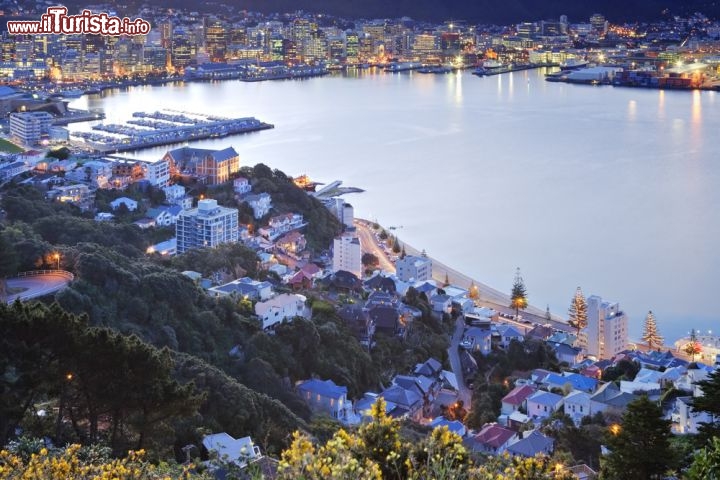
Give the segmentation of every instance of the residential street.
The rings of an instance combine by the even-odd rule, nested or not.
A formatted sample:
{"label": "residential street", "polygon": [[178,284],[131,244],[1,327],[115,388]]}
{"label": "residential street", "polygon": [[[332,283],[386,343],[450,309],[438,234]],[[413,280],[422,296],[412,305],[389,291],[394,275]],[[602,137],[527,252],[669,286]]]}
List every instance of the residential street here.
{"label": "residential street", "polygon": [[455,375],[459,385],[459,399],[463,401],[465,408],[469,410],[472,398],[472,391],[467,386],[464,377],[461,365],[459,353],[459,344],[462,339],[465,326],[464,319],[461,317],[456,320],[456,328],[451,340],[450,346],[448,350],[448,354],[452,371]]}

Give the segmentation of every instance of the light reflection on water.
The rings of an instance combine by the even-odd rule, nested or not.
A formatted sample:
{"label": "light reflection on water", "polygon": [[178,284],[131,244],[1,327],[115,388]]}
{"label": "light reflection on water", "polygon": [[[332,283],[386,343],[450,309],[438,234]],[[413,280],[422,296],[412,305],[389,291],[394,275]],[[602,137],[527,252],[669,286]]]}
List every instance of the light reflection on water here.
{"label": "light reflection on water", "polygon": [[[322,182],[337,180],[366,189],[366,193],[348,198],[361,216],[376,217],[385,225],[403,225],[398,237],[500,289],[509,290],[516,265],[522,268],[532,303],[564,315],[576,287],[618,302],[631,316],[631,333],[638,337],[646,311],[652,309],[667,339],[682,335],[689,323],[703,329],[712,328],[706,298],[713,298],[720,279],[720,258],[715,247],[720,234],[720,169],[716,154],[720,149],[720,119],[715,92],[689,92],[581,86],[545,82],[541,70],[479,78],[469,74],[372,74],[359,70],[346,77],[334,76],[310,80],[249,83],[234,81],[134,88],[76,100],[72,107],[105,108],[108,124],[129,120],[133,111],[167,108],[229,116],[253,116],[275,124],[275,130],[196,143],[208,147],[235,146],[243,164],[265,163],[294,175],[305,173]],[[158,159],[166,149],[160,148],[139,152],[141,158]]]}

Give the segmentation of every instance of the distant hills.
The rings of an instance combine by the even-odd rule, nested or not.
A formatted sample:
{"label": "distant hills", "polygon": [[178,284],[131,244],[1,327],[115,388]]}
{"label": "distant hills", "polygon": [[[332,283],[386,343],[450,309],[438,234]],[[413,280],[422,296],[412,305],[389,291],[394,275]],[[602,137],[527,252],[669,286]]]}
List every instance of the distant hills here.
{"label": "distant hills", "polygon": [[[511,24],[522,21],[556,18],[563,14],[568,15],[570,22],[584,22],[594,13],[603,13],[610,21],[651,20],[663,18],[668,13],[677,15],[699,11],[717,19],[720,14],[720,1],[714,0],[239,0],[233,5],[250,10],[264,12],[291,12],[299,9],[353,18],[393,18],[408,16],[418,20],[441,21],[451,19],[460,19],[475,23]],[[187,3],[190,8],[198,8],[198,4],[189,0],[178,0]]]}

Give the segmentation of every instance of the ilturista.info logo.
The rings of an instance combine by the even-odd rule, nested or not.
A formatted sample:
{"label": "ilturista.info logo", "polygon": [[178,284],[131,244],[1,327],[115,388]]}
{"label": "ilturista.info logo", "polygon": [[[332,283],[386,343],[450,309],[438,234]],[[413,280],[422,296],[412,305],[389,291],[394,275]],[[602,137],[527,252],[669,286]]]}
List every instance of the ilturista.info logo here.
{"label": "ilturista.info logo", "polygon": [[54,34],[89,34],[110,36],[129,35],[143,35],[149,33],[151,28],[150,23],[140,18],[133,19],[111,16],[106,13],[95,14],[88,10],[83,10],[79,15],[67,15],[67,7],[59,6],[47,8],[47,13],[43,14],[39,21],[7,21],[8,34],[17,35]]}

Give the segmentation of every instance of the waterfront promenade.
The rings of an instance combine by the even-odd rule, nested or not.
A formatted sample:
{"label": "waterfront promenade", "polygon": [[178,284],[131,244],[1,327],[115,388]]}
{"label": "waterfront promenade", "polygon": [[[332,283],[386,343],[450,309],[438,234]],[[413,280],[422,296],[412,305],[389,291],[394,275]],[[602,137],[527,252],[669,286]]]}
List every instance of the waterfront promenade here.
{"label": "waterfront promenade", "polygon": [[[479,292],[479,303],[492,308],[502,313],[515,313],[513,309],[509,307],[510,303],[510,296],[445,264],[430,256],[433,264],[433,279],[441,285],[447,280],[453,285],[469,290],[473,285],[477,287]],[[363,246],[363,250],[376,255],[380,260],[380,266],[384,271],[395,272],[395,267],[390,261],[374,235],[372,229],[373,222],[362,219],[356,219],[355,224]],[[521,311],[521,317],[533,323],[547,323],[546,311],[530,304],[526,310]],[[552,314],[552,326],[557,329],[566,330],[572,330],[565,320]],[[409,244],[401,242],[407,254],[420,256],[422,252]],[[516,322],[511,322],[526,330],[529,325]]]}

